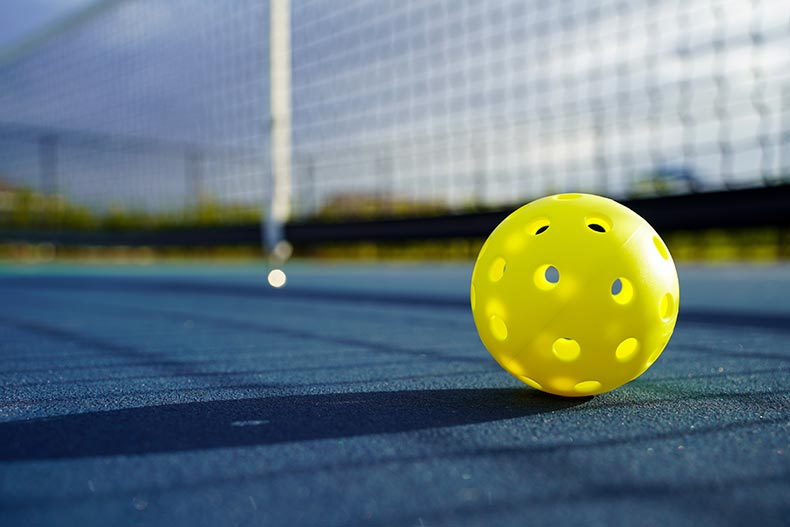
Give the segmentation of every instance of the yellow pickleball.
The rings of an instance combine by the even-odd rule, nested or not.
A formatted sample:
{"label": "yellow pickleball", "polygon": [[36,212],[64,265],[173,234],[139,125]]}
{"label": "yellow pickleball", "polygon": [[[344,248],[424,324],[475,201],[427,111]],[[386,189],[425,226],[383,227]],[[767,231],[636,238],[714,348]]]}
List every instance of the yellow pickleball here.
{"label": "yellow pickleball", "polygon": [[539,199],[518,209],[497,226],[482,247],[473,271],[470,295],[475,324],[483,343],[500,365],[512,375],[534,388],[562,396],[588,396],[612,390],[638,377],[654,363],[666,346],[673,332],[678,315],[679,287],[675,265],[665,243],[645,220],[628,208],[608,198],[586,194],[560,194]]}

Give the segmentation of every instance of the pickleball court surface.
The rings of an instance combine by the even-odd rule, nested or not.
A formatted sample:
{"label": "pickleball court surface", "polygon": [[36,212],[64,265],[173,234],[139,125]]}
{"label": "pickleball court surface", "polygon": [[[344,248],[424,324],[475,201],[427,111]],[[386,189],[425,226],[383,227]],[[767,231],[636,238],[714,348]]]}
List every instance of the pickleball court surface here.
{"label": "pickleball court surface", "polygon": [[681,313],[676,332],[664,354],[646,374],[618,390],[592,398],[565,399],[543,394],[514,380],[495,363],[478,340],[467,301],[470,264],[407,265],[291,264],[286,288],[274,291],[265,285],[265,269],[257,265],[1,266],[0,274],[0,525],[167,525],[519,525],[788,525],[790,510],[790,266],[681,266]]}

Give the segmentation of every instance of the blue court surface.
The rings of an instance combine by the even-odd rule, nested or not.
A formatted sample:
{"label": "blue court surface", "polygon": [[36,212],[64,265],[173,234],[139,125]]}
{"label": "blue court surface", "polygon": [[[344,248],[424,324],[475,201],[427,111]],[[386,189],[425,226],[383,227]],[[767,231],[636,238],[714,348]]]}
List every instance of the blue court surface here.
{"label": "blue court surface", "polygon": [[494,362],[477,337],[467,300],[470,265],[321,265],[296,262],[288,268],[289,282],[282,291],[268,288],[262,265],[157,265],[145,267],[58,266],[0,267],[0,525],[162,526],[245,525],[654,525],[658,526],[789,525],[790,514],[790,266],[681,267],[681,312],[676,332],[664,354],[646,374],[616,391],[594,397],[567,399],[542,394],[509,376]]}

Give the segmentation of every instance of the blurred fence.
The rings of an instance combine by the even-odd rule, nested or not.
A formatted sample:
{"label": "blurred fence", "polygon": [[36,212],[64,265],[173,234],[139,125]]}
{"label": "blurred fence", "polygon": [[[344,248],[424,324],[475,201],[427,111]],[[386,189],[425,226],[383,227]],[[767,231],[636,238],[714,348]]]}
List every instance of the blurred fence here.
{"label": "blurred fence", "polygon": [[203,197],[217,192],[218,174],[233,172],[261,173],[267,157],[262,149],[257,149],[164,140],[80,130],[74,130],[0,122],[0,149],[3,153],[3,172],[11,183],[33,188],[43,195],[62,195],[77,201],[99,206],[118,206],[140,209],[177,207],[185,209],[197,205]]}
{"label": "blurred fence", "polygon": [[[433,0],[294,0],[291,7],[292,203],[296,221],[314,217],[415,214],[458,212],[520,203],[547,193],[568,190],[590,191],[619,198],[768,186],[790,179],[790,11],[783,0],[559,0],[554,2]],[[218,216],[232,218],[242,209],[263,209],[270,193],[269,3],[257,0],[107,0],[0,56],[0,179],[5,186],[52,194],[100,213],[114,208],[189,216],[189,211],[210,202]]]}
{"label": "blurred fence", "polygon": [[84,205],[95,211],[120,210],[177,215],[193,209],[203,200],[224,204],[224,214],[234,215],[234,209],[253,207],[260,211],[268,191],[269,155],[268,142],[268,4],[256,1],[206,2],[175,0],[169,2],[105,0],[0,56],[0,180],[13,187],[24,187],[45,194],[58,193],[70,202]]}

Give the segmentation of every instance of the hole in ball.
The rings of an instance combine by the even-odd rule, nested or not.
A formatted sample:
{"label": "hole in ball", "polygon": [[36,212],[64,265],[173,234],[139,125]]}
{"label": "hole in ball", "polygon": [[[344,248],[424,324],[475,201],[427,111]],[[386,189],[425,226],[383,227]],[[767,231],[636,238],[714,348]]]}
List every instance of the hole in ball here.
{"label": "hole in ball", "polygon": [[541,234],[545,232],[549,228],[550,224],[549,220],[545,218],[539,218],[529,223],[526,228],[526,232],[530,235],[536,236]]}
{"label": "hole in ball", "polygon": [[617,361],[626,362],[634,358],[639,349],[639,341],[635,338],[631,337],[624,340],[617,346],[615,353]]}
{"label": "hole in ball", "polygon": [[621,305],[627,304],[633,299],[634,293],[634,289],[632,284],[627,278],[620,277],[615,279],[611,286],[611,295],[615,302]]}
{"label": "hole in ball", "polygon": [[503,341],[507,339],[508,334],[508,330],[507,326],[503,320],[494,314],[489,320],[489,324],[492,335],[498,340]]}
{"label": "hole in ball", "polygon": [[571,338],[563,337],[555,340],[552,347],[552,350],[555,356],[562,361],[569,362],[576,360],[580,354],[580,346],[577,341]]}
{"label": "hole in ball", "polygon": [[578,382],[574,387],[574,391],[581,394],[587,394],[599,391],[602,385],[600,382],[592,380]]}
{"label": "hole in ball", "polygon": [[605,233],[611,230],[611,221],[607,218],[602,215],[599,214],[595,215],[590,215],[585,218],[585,223],[589,229],[595,232],[601,233]]}
{"label": "hole in ball", "polygon": [[534,284],[540,289],[546,291],[550,290],[557,286],[560,280],[560,274],[558,269],[554,265],[546,264],[537,268],[533,277]]}
{"label": "hole in ball", "polygon": [[659,315],[661,319],[665,321],[669,321],[673,317],[675,309],[675,304],[673,295],[670,293],[666,293],[661,299],[659,303]]}
{"label": "hole in ball", "polygon": [[490,281],[494,282],[498,282],[503,276],[505,272],[506,268],[506,263],[505,259],[501,257],[496,257],[489,268],[489,272],[488,274]]}
{"label": "hole in ball", "polygon": [[536,389],[541,390],[543,389],[542,385],[533,379],[529,377],[523,375],[519,375],[518,378],[525,383],[530,386]]}
{"label": "hole in ball", "polygon": [[669,260],[669,254],[668,250],[666,246],[663,242],[658,236],[654,236],[653,239],[654,244],[661,257],[665,260]]}

